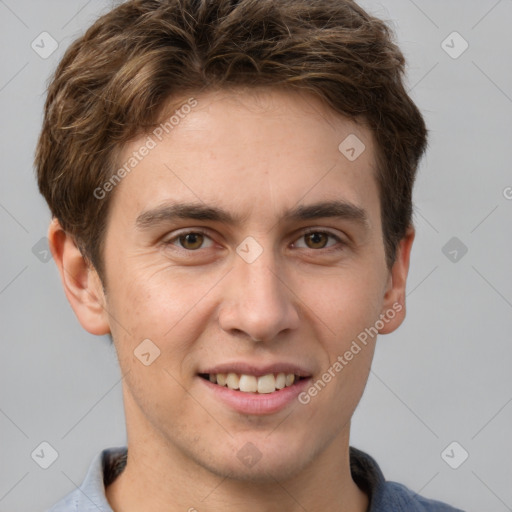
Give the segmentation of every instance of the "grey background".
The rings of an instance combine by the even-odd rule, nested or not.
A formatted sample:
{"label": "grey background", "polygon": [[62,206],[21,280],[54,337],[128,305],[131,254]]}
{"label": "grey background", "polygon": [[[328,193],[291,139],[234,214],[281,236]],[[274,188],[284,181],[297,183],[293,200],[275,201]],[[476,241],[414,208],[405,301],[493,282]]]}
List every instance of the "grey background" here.
{"label": "grey background", "polygon": [[[415,193],[417,237],[412,255],[406,323],[395,333],[380,338],[368,387],[353,420],[352,444],[376,457],[388,479],[399,481],[421,494],[447,501],[469,511],[503,512],[512,509],[512,395],[511,360],[512,297],[511,260],[512,176],[509,157],[512,138],[512,0],[392,0],[388,1],[366,0],[360,4],[391,23],[409,63],[408,81],[412,96],[425,115],[430,132],[430,150],[422,163]],[[45,262],[44,239],[50,218],[46,205],[37,192],[32,165],[33,153],[41,121],[46,82],[69,43],[112,4],[106,1],[32,0],[0,0],[0,96],[1,116],[0,225],[1,245],[0,288],[1,347],[0,370],[0,512],[42,511],[81,483],[92,457],[103,448],[125,444],[120,376],[114,351],[105,339],[91,336],[80,327],[64,295],[54,262]],[[42,31],[48,31],[60,46],[48,59],[42,59],[30,46]],[[58,459],[45,471],[30,456],[43,440],[51,444],[58,453]],[[470,454],[458,469],[451,469],[440,454],[455,440]],[[440,45],[455,30],[470,44],[468,50],[454,60]],[[448,39],[452,52],[461,49],[461,41]],[[454,449],[449,460],[460,461],[461,448]],[[454,236],[460,240],[443,251],[443,247]],[[461,257],[462,242],[468,251]]]}

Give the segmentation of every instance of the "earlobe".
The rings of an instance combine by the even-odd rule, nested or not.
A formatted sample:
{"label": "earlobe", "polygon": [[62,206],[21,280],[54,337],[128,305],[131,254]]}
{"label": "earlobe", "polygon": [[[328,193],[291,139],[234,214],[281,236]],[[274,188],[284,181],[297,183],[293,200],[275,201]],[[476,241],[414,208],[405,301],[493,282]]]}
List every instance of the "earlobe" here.
{"label": "earlobe", "polygon": [[406,311],[406,285],[409,267],[411,251],[415,235],[414,227],[410,226],[407,230],[397,249],[395,261],[391,269],[384,297],[383,306],[381,317],[385,326],[379,330],[379,334],[387,334],[392,332],[398,328],[405,319]]}
{"label": "earlobe", "polygon": [[57,219],[53,219],[48,230],[48,238],[51,251],[58,268],[66,296],[80,323],[90,334],[101,335],[110,333],[105,297],[100,279],[95,269],[85,259],[76,245],[74,239],[62,229]]}

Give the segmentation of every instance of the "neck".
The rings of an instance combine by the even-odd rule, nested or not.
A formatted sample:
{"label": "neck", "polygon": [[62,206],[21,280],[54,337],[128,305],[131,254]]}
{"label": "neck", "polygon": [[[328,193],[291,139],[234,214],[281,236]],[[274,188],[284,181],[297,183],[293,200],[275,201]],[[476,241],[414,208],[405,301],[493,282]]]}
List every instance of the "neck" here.
{"label": "neck", "polygon": [[126,422],[133,427],[128,429],[128,455],[125,469],[106,490],[107,499],[115,512],[134,512],[140,510],[151,510],[155,512],[214,512],[218,511],[229,512],[243,510],[247,512],[302,512],[306,510],[313,512],[365,512],[368,507],[368,497],[355,485],[350,472],[349,441],[349,425],[328,445],[311,459],[307,465],[297,472],[282,478],[279,473],[269,470],[264,478],[240,480],[234,473],[226,474],[212,470],[215,460],[210,464],[200,464],[176,446],[138,418],[141,422]]}
{"label": "neck", "polygon": [[198,472],[187,471],[173,463],[165,464],[156,456],[152,458],[148,450],[142,457],[130,446],[125,470],[121,474],[106,490],[107,499],[115,512],[128,512],[146,509],[158,512],[178,512],[239,511],[243,503],[243,510],[249,512],[299,512],[307,511],[365,512],[368,507],[368,498],[355,484],[350,475],[348,450],[341,452],[334,447],[330,447],[338,456],[337,465],[323,467],[323,471],[316,471],[316,463],[296,477],[284,481],[274,474],[274,484],[265,483],[243,482],[213,474],[203,468],[198,468]]}

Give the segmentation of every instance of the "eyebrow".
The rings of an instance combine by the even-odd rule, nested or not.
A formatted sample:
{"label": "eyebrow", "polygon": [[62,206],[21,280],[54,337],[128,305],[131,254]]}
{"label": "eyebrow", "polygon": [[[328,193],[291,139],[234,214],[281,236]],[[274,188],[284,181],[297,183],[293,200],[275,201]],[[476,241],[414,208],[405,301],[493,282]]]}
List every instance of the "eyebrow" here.
{"label": "eyebrow", "polygon": [[173,204],[167,204],[144,212],[139,215],[136,220],[136,226],[140,229],[146,229],[154,226],[154,225],[179,219],[189,219],[213,221],[222,222],[228,224],[235,224],[241,220],[238,216],[234,216],[228,212],[219,208],[209,206],[199,203],[175,203]]}
{"label": "eyebrow", "polygon": [[338,218],[354,222],[368,228],[370,227],[369,217],[366,210],[352,203],[339,200],[328,201],[320,202],[309,205],[300,205],[285,213],[284,220],[311,220],[323,218]]}
{"label": "eyebrow", "polygon": [[[151,228],[159,224],[173,221],[177,219],[189,219],[220,222],[232,225],[239,224],[244,220],[242,216],[232,214],[220,208],[206,205],[201,203],[173,203],[160,206],[142,213],[136,219],[137,228],[143,230]],[[310,205],[299,205],[285,212],[281,218],[286,221],[296,221],[313,220],[323,218],[338,218],[354,222],[369,230],[370,224],[368,214],[364,209],[352,203],[338,200],[318,202]]]}

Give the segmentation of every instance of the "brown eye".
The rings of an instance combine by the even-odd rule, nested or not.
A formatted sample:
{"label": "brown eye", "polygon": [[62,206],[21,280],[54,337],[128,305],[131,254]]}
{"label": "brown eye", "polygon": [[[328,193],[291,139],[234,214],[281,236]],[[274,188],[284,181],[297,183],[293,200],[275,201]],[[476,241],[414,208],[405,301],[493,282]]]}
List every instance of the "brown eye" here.
{"label": "brown eye", "polygon": [[189,233],[178,238],[178,239],[182,247],[189,250],[194,250],[199,249],[202,245],[204,241],[204,236],[200,233]]}
{"label": "brown eye", "polygon": [[346,245],[340,237],[330,232],[318,230],[319,231],[311,230],[305,233],[298,239],[294,242],[293,246],[298,249],[322,250],[323,249],[332,251],[336,249],[343,250]]}
{"label": "brown eye", "polygon": [[319,232],[312,232],[314,233],[309,233],[304,236],[306,243],[307,247],[314,249],[319,249],[323,248],[327,245],[328,239],[328,234]]}

